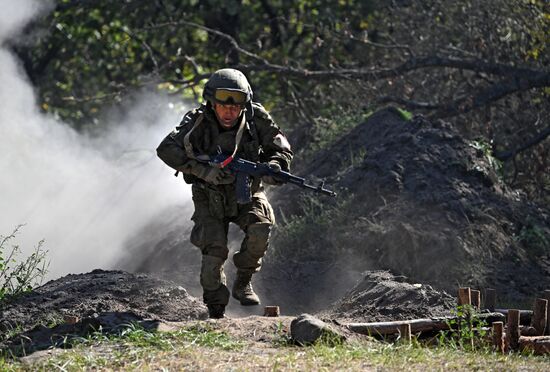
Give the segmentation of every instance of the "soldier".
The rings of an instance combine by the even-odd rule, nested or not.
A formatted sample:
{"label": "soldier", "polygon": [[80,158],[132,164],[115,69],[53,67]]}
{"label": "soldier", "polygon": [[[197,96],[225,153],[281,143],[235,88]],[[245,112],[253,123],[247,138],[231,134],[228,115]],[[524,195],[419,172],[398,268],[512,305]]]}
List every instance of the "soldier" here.
{"label": "soldier", "polygon": [[265,162],[275,171],[288,171],[293,154],[286,138],[262,105],[252,101],[253,92],[244,74],[238,70],[226,68],[216,71],[206,83],[203,93],[205,104],[187,113],[177,128],[164,139],[157,149],[157,154],[167,165],[182,173],[186,182],[192,185],[192,192],[195,211],[192,217],[194,224],[190,238],[191,242],[202,250],[202,260],[200,282],[203,289],[203,299],[208,308],[210,318],[223,318],[229,297],[223,266],[228,256],[227,237],[229,222],[237,224],[246,235],[239,250],[232,257],[238,272],[230,294],[243,305],[258,305],[260,301],[251,284],[252,275],[260,270],[262,259],[268,247],[270,232],[275,221],[273,211],[265,195],[263,184],[278,184],[272,177],[253,178],[251,184],[252,201],[244,204],[237,203],[235,188],[235,176],[227,171],[200,161],[196,157],[207,155],[214,156],[220,152],[256,162]]}

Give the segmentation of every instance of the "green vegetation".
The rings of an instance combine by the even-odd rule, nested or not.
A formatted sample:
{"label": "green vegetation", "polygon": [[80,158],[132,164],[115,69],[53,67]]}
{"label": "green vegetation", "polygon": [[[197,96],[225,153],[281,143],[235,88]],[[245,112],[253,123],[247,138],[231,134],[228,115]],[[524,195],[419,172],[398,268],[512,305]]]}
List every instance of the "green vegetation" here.
{"label": "green vegetation", "polygon": [[492,148],[491,143],[482,138],[475,140],[470,142],[470,146],[483,154],[483,155],[489,163],[493,170],[501,177],[503,176],[503,162],[494,157]]}
{"label": "green vegetation", "polygon": [[412,119],[413,117],[413,113],[409,111],[399,108],[397,108],[398,111],[400,115],[404,120],[408,121]]}
{"label": "green vegetation", "polygon": [[[341,197],[332,204],[327,203],[325,198],[309,194],[305,194],[300,202],[301,213],[287,217],[283,214],[281,225],[275,232],[273,247],[293,247],[284,251],[274,250],[271,256],[266,259],[280,260],[284,261],[290,259],[302,260],[308,257],[323,257],[327,258],[331,255],[337,254],[336,250],[330,249],[326,246],[327,242],[324,238],[325,232],[338,226],[338,221],[343,218],[347,206],[349,202],[349,198]],[[323,246],[324,255],[319,253],[319,246]]]}
{"label": "green vegetation", "polygon": [[223,332],[216,331],[207,324],[198,324],[180,329],[172,332],[160,332],[147,330],[138,324],[130,324],[118,333],[114,334],[108,334],[101,331],[96,332],[85,338],[79,338],[71,340],[70,343],[73,347],[78,345],[89,346],[104,342],[110,343],[117,342],[129,348],[141,348],[145,349],[149,348],[156,349],[160,351],[174,350],[180,344],[189,344],[205,347],[219,348],[225,350],[239,350],[243,345],[237,341],[233,340]]}
{"label": "green vegetation", "polygon": [[[480,320],[476,315],[473,306],[458,306],[454,313],[455,319],[448,322],[452,330],[441,331],[438,338],[438,344],[455,350],[478,351],[490,351],[490,346],[486,341],[487,332],[486,327],[489,325]],[[486,340],[484,342],[479,340]]]}
{"label": "green vegetation", "polygon": [[539,257],[550,253],[550,239],[548,229],[545,229],[540,226],[536,224],[532,218],[528,218],[525,225],[521,229],[516,239],[520,242],[527,248],[527,252],[533,257]]}
{"label": "green vegetation", "polygon": [[513,153],[503,168],[504,179],[527,192],[532,199],[548,202],[548,155],[542,140],[529,142],[545,131],[550,108],[548,97],[548,35],[550,15],[545,1],[475,0],[462,4],[452,0],[433,1],[428,8],[420,2],[390,2],[374,0],[319,1],[171,0],[148,2],[135,0],[120,2],[105,1],[81,2],[57,0],[53,11],[27,27],[25,43],[9,45],[21,60],[26,73],[37,90],[42,111],[61,118],[76,128],[93,128],[103,120],[102,113],[113,105],[132,100],[132,92],[143,88],[157,90],[174,97],[174,101],[190,98],[200,100],[203,83],[214,70],[228,66],[239,68],[250,78],[256,98],[270,110],[277,121],[296,141],[298,155],[306,157],[332,143],[357,123],[360,117],[388,104],[400,105],[404,119],[418,113],[448,121],[467,138],[483,138],[496,153]]}
{"label": "green vegetation", "polygon": [[312,120],[308,127],[302,129],[298,128],[297,131],[305,130],[308,134],[308,142],[305,147],[299,149],[301,161],[308,161],[320,151],[328,149],[337,142],[340,138],[348,133],[357,126],[365,122],[372,113],[372,110],[366,113],[361,110],[353,109],[342,110],[340,107],[336,110],[325,110],[319,113],[320,115]]}
{"label": "green vegetation", "polygon": [[[291,61],[307,66],[328,64],[334,55],[345,53],[345,45],[330,37],[334,32],[341,33],[351,29],[359,33],[367,27],[365,20],[373,7],[373,2],[352,0],[335,3],[331,1],[289,1],[263,2],[207,0],[163,1],[159,3],[138,1],[122,2],[103,1],[74,3],[68,0],[58,0],[54,11],[33,25],[35,46],[31,48],[17,47],[17,52],[33,82],[39,87],[43,110],[55,114],[79,127],[89,125],[101,120],[101,107],[106,104],[120,102],[131,89],[143,87],[155,87],[173,95],[200,99],[201,85],[212,71],[222,67],[265,58],[276,63],[287,63]],[[290,100],[296,104],[306,90],[318,95],[320,87],[284,79],[274,79],[272,74],[259,73],[253,83],[256,92],[269,109]],[[252,54],[242,55],[235,50],[227,37],[231,37]],[[308,115],[316,111],[301,107]]]}
{"label": "green vegetation", "polygon": [[43,249],[44,240],[39,242],[32,253],[24,259],[20,259],[21,250],[18,245],[11,245],[11,241],[15,238],[22,226],[21,225],[16,227],[10,235],[4,236],[0,236],[0,303],[8,297],[16,296],[29,291],[35,286],[40,283],[47,271],[48,263],[46,256],[48,252]]}
{"label": "green vegetation", "polygon": [[427,347],[415,342],[409,345],[402,345],[365,340],[342,343],[330,346],[322,341],[306,348],[288,344],[236,340],[203,324],[172,332],[149,332],[135,327],[117,336],[105,336],[95,335],[76,344],[69,350],[54,350],[52,355],[29,366],[7,359],[0,358],[0,369],[4,371],[37,370],[55,370],[78,371],[84,369],[111,370],[156,370],[163,369],[178,370],[187,369],[256,370],[260,369],[281,370],[346,370],[355,371],[375,369],[434,370],[438,371],[455,370],[516,370],[545,371],[550,361],[549,357],[537,357],[517,354],[509,355],[496,354],[487,349],[471,351],[447,346]]}

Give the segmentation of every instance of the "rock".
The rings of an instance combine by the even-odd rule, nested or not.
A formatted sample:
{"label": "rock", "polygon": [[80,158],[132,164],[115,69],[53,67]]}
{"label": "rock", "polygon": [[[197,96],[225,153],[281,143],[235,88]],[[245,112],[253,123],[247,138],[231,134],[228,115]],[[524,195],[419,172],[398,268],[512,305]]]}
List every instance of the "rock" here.
{"label": "rock", "polygon": [[331,344],[337,344],[345,341],[346,337],[339,331],[321,320],[314,317],[308,314],[302,314],[291,322],[290,330],[291,332],[291,337],[297,344],[304,345],[312,344],[319,340],[324,340]]}

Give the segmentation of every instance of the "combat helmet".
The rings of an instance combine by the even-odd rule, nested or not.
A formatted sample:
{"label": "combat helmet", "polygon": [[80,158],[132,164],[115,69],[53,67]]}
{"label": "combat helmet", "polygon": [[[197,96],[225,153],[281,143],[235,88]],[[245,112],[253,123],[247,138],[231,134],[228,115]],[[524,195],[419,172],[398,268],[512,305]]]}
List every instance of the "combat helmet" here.
{"label": "combat helmet", "polygon": [[253,93],[250,85],[244,74],[238,70],[230,68],[224,68],[213,73],[205,85],[203,92],[203,97],[211,106],[215,103],[222,104],[239,104],[245,106],[247,114],[247,117],[252,117],[252,99]]}

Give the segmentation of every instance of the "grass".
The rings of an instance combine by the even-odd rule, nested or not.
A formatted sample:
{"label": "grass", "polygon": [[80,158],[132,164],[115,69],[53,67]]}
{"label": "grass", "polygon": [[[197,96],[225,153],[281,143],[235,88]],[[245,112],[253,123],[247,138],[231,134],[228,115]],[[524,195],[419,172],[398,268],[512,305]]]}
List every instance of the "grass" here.
{"label": "grass", "polygon": [[336,248],[328,250],[325,246],[324,257],[319,253],[318,248],[321,243],[326,244],[325,236],[327,231],[331,231],[332,226],[337,225],[339,220],[345,215],[343,211],[346,211],[350,203],[350,198],[343,195],[336,201],[330,204],[321,196],[305,194],[300,202],[301,210],[299,214],[293,215],[288,217],[283,214],[281,220],[281,228],[277,229],[273,237],[273,247],[278,247],[271,252],[269,259],[275,262],[288,262],[288,260],[306,260],[313,257],[326,259],[330,255],[336,254]]}
{"label": "grass", "polygon": [[233,339],[225,333],[214,330],[203,323],[171,332],[150,332],[137,327],[131,327],[115,336],[97,333],[74,344],[72,349],[56,351],[48,358],[31,365],[0,358],[0,371],[19,371],[26,370],[49,371],[53,370],[78,371],[85,369],[142,371],[157,370],[310,370],[322,371],[345,370],[357,371],[368,370],[426,370],[433,371],[462,370],[501,370],[546,371],[550,365],[550,358],[516,354],[508,355],[495,354],[488,349],[467,351],[447,345],[432,347],[423,346],[417,342],[406,345],[396,345],[388,343],[364,340],[330,346],[324,342],[306,347],[293,346],[289,343],[246,341]]}

